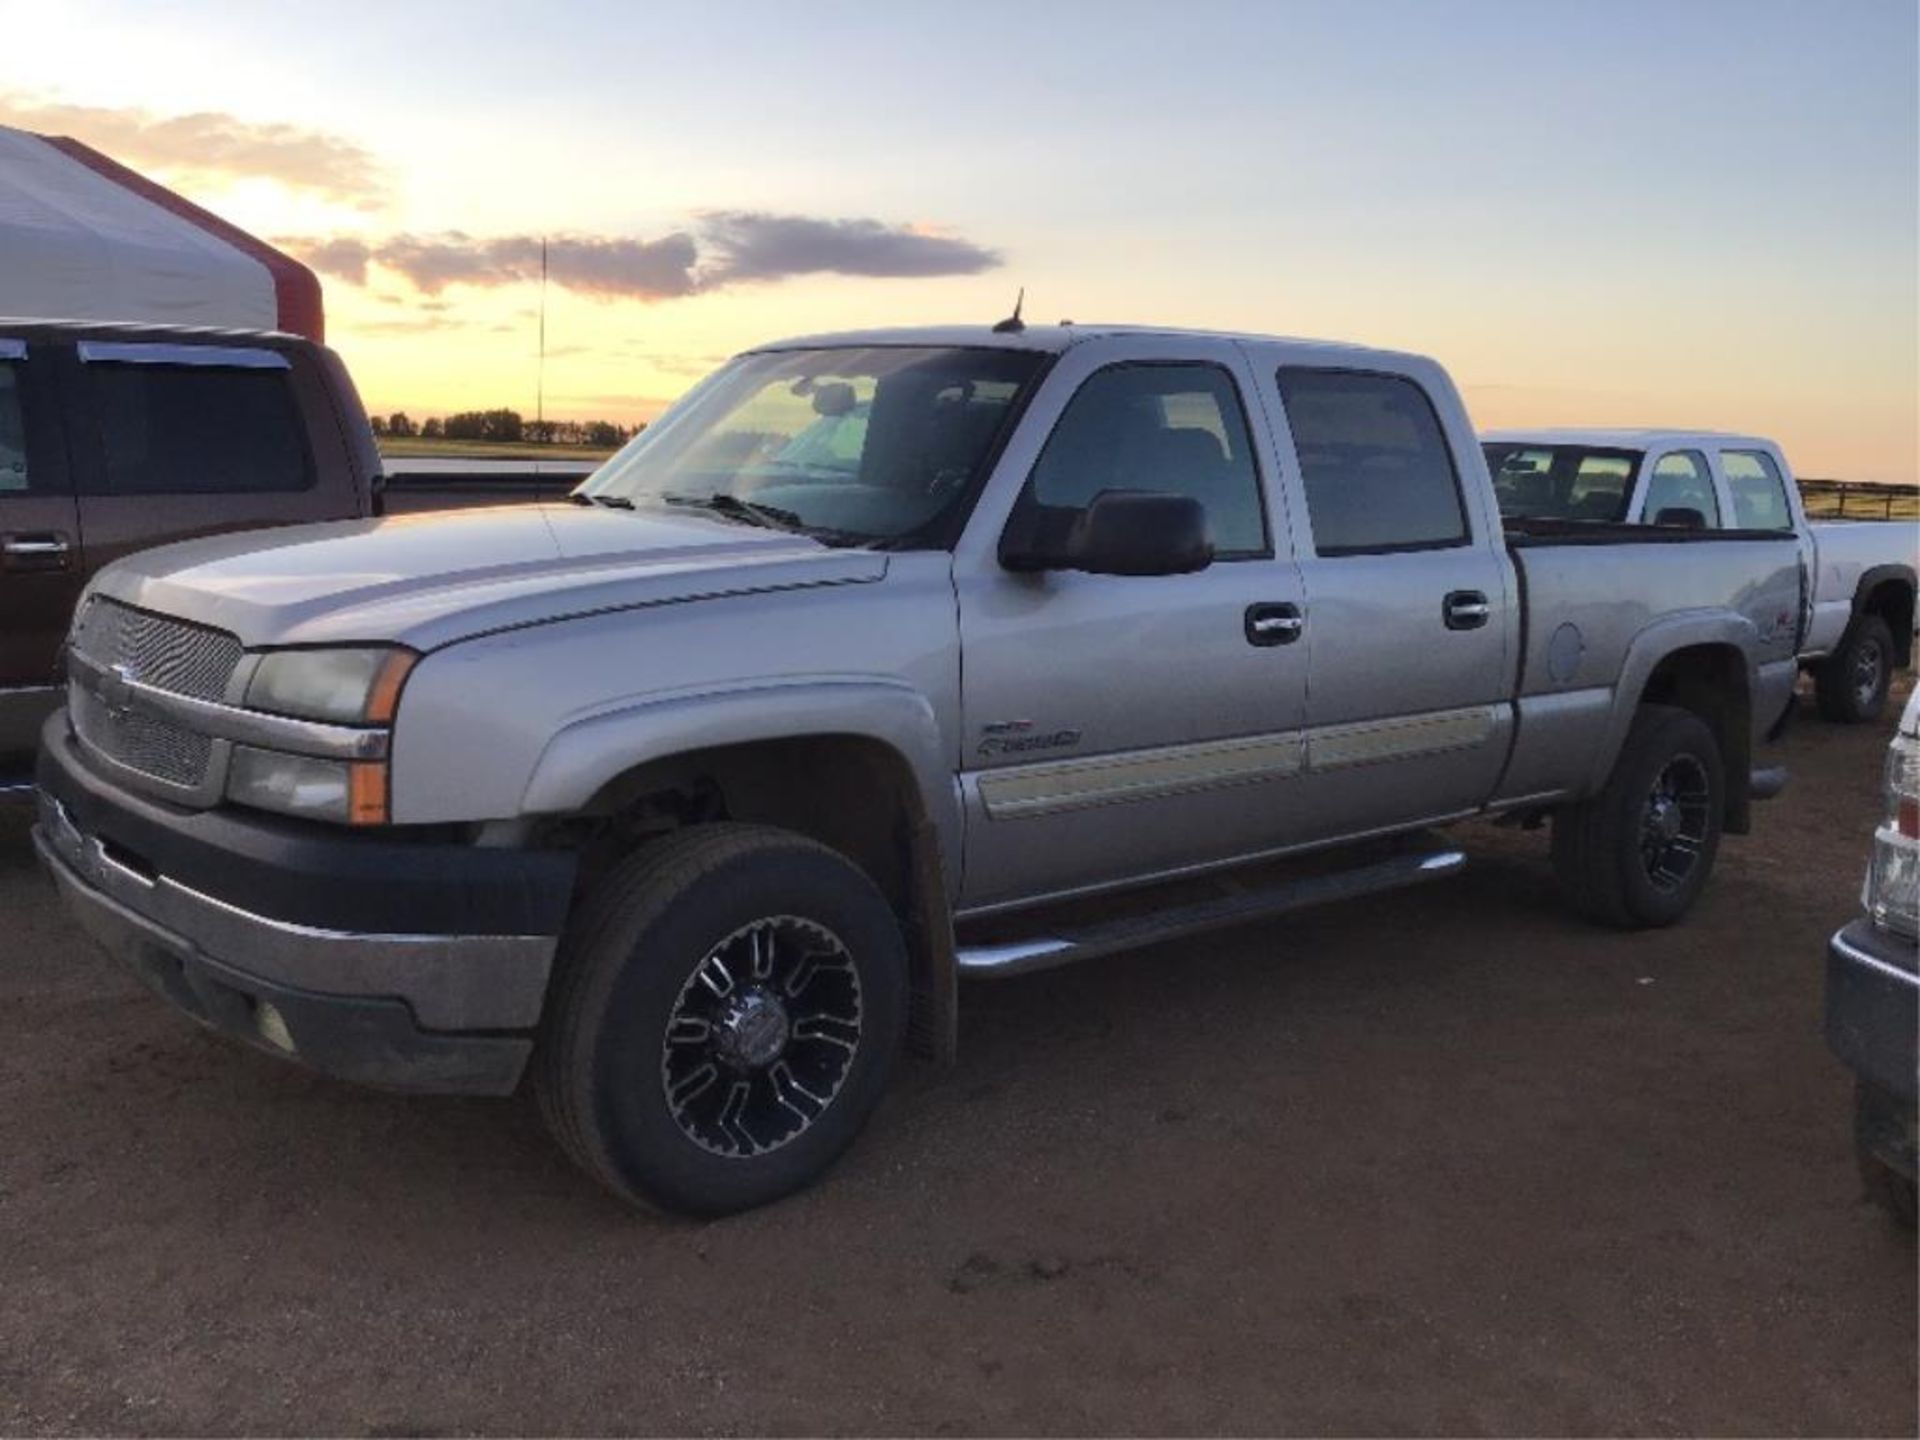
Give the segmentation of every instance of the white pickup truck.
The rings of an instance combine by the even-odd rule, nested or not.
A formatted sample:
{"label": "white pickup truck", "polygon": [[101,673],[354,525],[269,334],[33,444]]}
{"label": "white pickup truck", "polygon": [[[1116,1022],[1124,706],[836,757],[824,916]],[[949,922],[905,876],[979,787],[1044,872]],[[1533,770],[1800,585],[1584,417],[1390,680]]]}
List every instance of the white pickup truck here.
{"label": "white pickup truck", "polygon": [[1856,723],[1878,719],[1885,708],[1892,671],[1911,663],[1920,531],[1910,522],[1809,522],[1786,458],[1778,445],[1761,437],[1708,431],[1660,429],[1518,429],[1485,432],[1481,438],[1504,518],[1667,524],[1774,532],[1792,530],[1799,539],[1807,593],[1799,660],[1815,675],[1819,708],[1828,719]]}

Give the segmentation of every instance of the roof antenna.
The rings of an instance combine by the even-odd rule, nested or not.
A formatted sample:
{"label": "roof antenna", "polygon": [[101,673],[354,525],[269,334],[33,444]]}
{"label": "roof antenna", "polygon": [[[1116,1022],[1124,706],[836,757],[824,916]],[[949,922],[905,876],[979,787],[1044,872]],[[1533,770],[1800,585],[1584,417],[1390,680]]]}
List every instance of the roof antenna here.
{"label": "roof antenna", "polygon": [[1024,300],[1024,287],[1020,287],[1013,313],[993,326],[992,333],[1001,334],[1015,334],[1023,332],[1026,327],[1021,317],[1021,311]]}

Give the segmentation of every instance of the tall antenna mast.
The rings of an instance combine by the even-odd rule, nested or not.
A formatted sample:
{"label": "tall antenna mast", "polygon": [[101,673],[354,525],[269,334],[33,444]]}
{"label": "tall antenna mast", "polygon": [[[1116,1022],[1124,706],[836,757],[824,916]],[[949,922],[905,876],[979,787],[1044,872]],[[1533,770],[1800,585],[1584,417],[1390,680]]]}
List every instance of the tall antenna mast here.
{"label": "tall antenna mast", "polygon": [[541,243],[541,273],[539,315],[536,412],[536,423],[544,437],[544,370],[548,265],[548,241],[543,235]]}

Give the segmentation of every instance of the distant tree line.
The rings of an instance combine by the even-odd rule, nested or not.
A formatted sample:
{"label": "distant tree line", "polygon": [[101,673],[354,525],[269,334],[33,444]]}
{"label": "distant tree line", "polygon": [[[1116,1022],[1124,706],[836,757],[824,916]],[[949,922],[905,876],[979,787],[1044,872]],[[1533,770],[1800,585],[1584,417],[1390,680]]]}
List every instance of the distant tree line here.
{"label": "distant tree line", "polygon": [[470,411],[416,421],[403,412],[370,417],[373,434],[385,437],[466,440],[492,442],[572,445],[615,448],[637,433],[642,426],[627,427],[605,420],[573,421],[530,421],[510,408]]}

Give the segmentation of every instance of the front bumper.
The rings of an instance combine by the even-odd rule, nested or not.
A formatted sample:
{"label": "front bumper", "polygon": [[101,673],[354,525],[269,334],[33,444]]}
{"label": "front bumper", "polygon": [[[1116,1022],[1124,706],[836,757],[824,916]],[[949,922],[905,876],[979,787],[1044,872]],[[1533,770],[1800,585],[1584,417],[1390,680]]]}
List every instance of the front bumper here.
{"label": "front bumper", "polygon": [[1860,919],[1837,932],[1829,941],[1826,980],[1826,1031],[1829,1048],[1860,1077],[1862,1098],[1857,1122],[1861,1147],[1910,1178],[1916,1174],[1916,1096],[1920,1086],[1920,975],[1914,974],[1914,944]]}
{"label": "front bumper", "polygon": [[[510,1093],[528,1059],[572,882],[573,859],[553,852],[499,850],[353,834],[231,813],[182,811],[121,792],[88,771],[59,717],[43,732],[35,845],[80,926],[160,994],[201,1022],[260,1048],[340,1077],[393,1089],[479,1094]],[[512,933],[475,928],[504,917]]]}

